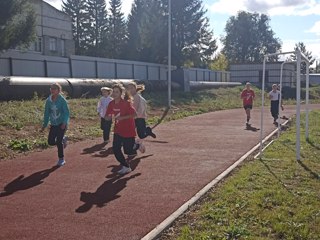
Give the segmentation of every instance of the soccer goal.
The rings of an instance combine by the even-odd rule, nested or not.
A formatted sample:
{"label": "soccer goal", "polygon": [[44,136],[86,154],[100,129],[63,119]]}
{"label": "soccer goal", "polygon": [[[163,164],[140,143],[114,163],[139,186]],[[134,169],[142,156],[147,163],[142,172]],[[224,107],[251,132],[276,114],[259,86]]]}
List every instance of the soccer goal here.
{"label": "soccer goal", "polygon": [[[309,69],[310,63],[307,57],[299,50],[296,51],[279,53],[268,54],[264,56],[263,64],[262,87],[262,98],[261,117],[260,140],[260,151],[259,156],[262,157],[263,152],[263,148],[264,124],[265,87],[265,81],[266,63],[270,57],[273,57],[282,55],[295,54],[297,61],[295,62],[290,61],[286,61],[281,64],[280,79],[280,84],[279,82],[280,87],[279,106],[279,116],[280,116],[282,96],[283,68],[285,64],[296,63],[296,124],[296,159],[301,161],[300,148],[300,134],[301,134],[300,130],[300,126],[301,98],[301,65],[303,62],[306,63],[306,89],[305,112],[306,110],[305,134],[306,140],[309,136]],[[278,117],[278,135],[281,129],[280,123]]]}

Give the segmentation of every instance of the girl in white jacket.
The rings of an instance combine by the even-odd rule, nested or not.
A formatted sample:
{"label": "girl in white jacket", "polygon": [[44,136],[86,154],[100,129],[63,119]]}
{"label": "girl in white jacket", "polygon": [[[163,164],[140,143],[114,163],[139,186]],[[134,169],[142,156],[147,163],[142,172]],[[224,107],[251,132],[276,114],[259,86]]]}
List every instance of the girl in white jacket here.
{"label": "girl in white jacket", "polygon": [[97,111],[101,119],[101,128],[103,131],[103,137],[104,143],[108,143],[109,141],[111,125],[112,125],[112,121],[106,120],[105,117],[108,105],[113,100],[110,96],[113,90],[107,87],[102,87],[101,90],[102,96],[99,101],[97,107]]}

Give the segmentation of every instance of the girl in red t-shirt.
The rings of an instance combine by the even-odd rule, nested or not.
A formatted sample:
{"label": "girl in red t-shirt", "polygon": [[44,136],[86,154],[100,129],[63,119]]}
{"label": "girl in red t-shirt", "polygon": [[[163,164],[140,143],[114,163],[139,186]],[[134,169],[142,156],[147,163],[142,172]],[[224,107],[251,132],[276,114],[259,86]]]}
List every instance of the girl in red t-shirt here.
{"label": "girl in red t-shirt", "polygon": [[250,113],[253,107],[253,102],[255,98],[255,94],[253,90],[251,89],[251,85],[248,81],[246,84],[246,88],[242,91],[241,96],[242,101],[243,99],[243,106],[245,110],[247,118],[246,125],[247,127],[250,126],[249,120],[250,122],[251,115]]}
{"label": "girl in red t-shirt", "polygon": [[120,83],[113,86],[113,95],[114,100],[110,102],[107,109],[105,118],[110,120],[114,117],[115,124],[114,128],[113,149],[114,154],[116,158],[120,163],[122,167],[118,173],[122,175],[128,173],[132,171],[122,151],[122,146],[125,154],[129,155],[136,155],[136,150],[134,150],[135,138],[136,135],[134,117],[135,119],[135,110],[133,107],[131,102],[123,95],[127,94],[124,87]]}

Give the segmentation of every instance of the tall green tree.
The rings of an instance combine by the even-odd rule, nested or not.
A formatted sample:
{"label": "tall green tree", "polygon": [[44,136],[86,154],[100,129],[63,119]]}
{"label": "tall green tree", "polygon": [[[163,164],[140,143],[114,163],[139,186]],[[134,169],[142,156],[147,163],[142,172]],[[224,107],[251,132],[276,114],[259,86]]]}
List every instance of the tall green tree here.
{"label": "tall green tree", "polygon": [[72,26],[73,38],[75,42],[75,53],[80,55],[85,54],[86,51],[85,46],[86,45],[85,41],[85,22],[88,21],[88,16],[86,12],[86,9],[85,0],[64,0],[62,5],[62,9],[65,13],[71,17],[72,22]]}
{"label": "tall green tree", "polygon": [[186,61],[192,61],[195,67],[206,67],[213,54],[217,49],[216,41],[213,37],[213,32],[209,28],[209,22],[207,17],[205,16],[206,12],[204,9],[202,0],[177,0],[171,1],[172,7],[172,63],[178,67],[183,66]]}
{"label": "tall green tree", "polygon": [[10,48],[15,48],[19,46],[27,47],[34,39],[35,35],[36,15],[34,10],[28,0],[1,0],[0,3],[0,50],[6,50]]}
{"label": "tall green tree", "polygon": [[124,56],[125,49],[127,40],[127,29],[126,22],[124,16],[124,15],[121,11],[121,0],[110,0],[109,5],[110,3],[108,22],[107,27],[107,31],[105,35],[104,42],[104,44],[106,48],[106,56],[112,58],[123,58]]}
{"label": "tall green tree", "polygon": [[[314,57],[313,59],[312,53],[311,51],[307,51],[306,46],[303,42],[299,42],[295,44],[295,48],[294,49],[295,51],[300,50],[308,59],[310,63],[310,66],[314,63],[315,59]],[[302,74],[306,74],[306,63],[304,62],[302,62],[301,67],[301,72]],[[291,59],[295,61],[297,59],[295,54],[293,54],[292,56],[291,54]]]}
{"label": "tall green tree", "polygon": [[85,39],[87,51],[87,54],[91,56],[101,57],[105,56],[104,50],[104,43],[103,43],[107,28],[108,23],[107,14],[106,4],[105,0],[86,0],[86,12],[88,15],[88,19],[84,23],[86,39]]}
{"label": "tall green tree", "polygon": [[[265,54],[277,52],[281,49],[281,40],[275,37],[275,34],[269,25],[270,19],[267,15],[263,14],[244,12],[246,11],[241,11],[235,16],[230,17],[227,23],[225,28],[226,36],[221,39],[224,45],[223,52],[226,56],[230,63],[249,63],[253,62],[258,63],[262,62]],[[278,58],[273,58],[270,60],[276,61]]]}
{"label": "tall green tree", "polygon": [[145,8],[147,0],[134,0],[133,4],[132,5],[131,12],[128,17],[127,25],[128,37],[126,49],[126,55],[127,59],[134,60],[140,60],[141,58],[141,53],[142,49],[140,31],[143,17],[146,12],[146,8]]}
{"label": "tall green tree", "polygon": [[139,57],[141,61],[144,61],[160,63],[165,63],[167,58],[167,49],[168,43],[167,36],[167,17],[166,19],[163,3],[163,1],[159,0],[148,0],[143,4],[144,12],[140,20],[140,24],[138,26],[138,32],[140,40],[140,44],[141,48],[139,52]]}

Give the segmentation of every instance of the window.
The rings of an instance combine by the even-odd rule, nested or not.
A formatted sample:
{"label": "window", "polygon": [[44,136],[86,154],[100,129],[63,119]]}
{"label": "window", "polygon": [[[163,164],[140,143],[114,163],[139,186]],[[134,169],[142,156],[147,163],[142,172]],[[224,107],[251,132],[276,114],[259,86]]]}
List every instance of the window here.
{"label": "window", "polygon": [[57,39],[55,38],[50,38],[49,41],[49,50],[52,51],[57,51]]}
{"label": "window", "polygon": [[37,41],[35,43],[35,51],[40,52],[42,52],[42,38],[40,37],[38,37]]}

